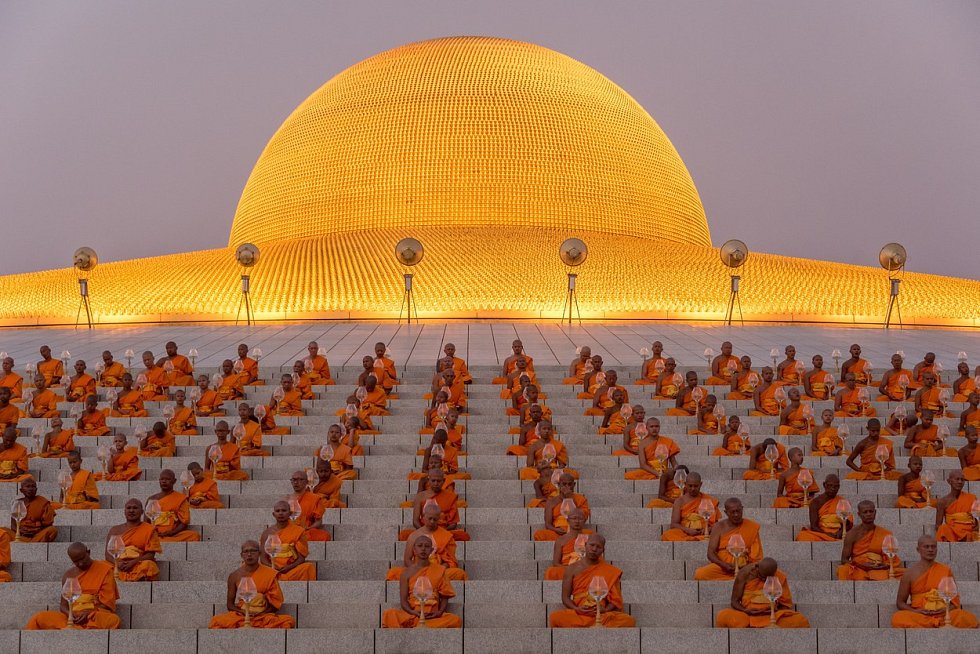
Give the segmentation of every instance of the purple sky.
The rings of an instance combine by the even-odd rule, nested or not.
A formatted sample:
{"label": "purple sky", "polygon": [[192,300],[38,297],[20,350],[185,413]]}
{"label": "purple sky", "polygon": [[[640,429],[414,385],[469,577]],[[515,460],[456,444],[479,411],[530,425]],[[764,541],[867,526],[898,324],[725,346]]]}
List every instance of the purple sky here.
{"label": "purple sky", "polygon": [[67,266],[77,245],[92,245],[104,261],[225,246],[240,192],[261,149],[290,111],[332,76],[364,58],[401,44],[440,36],[474,34],[527,40],[565,53],[597,69],[630,93],[662,126],[688,165],[706,210],[714,244],[740,237],[755,251],[874,265],[880,245],[895,239],[909,247],[911,270],[976,278],[980,200],[980,2],[916,1],[585,2],[510,0],[455,2],[58,1],[10,1],[0,4],[0,205],[5,229],[0,274]]}

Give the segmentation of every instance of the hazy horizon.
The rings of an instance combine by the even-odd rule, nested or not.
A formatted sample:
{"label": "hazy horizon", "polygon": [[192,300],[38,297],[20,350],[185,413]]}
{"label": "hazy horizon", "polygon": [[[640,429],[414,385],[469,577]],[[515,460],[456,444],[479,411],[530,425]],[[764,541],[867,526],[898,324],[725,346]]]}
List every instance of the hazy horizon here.
{"label": "hazy horizon", "polygon": [[310,2],[61,2],[7,2],[0,8],[0,202],[8,226],[0,274],[68,267],[74,248],[90,244],[105,262],[226,246],[239,195],[262,148],[290,112],[331,77],[367,57],[402,44],[443,36],[477,34],[525,40],[562,52],[600,71],[634,97],[664,129],[689,169],[703,201],[715,247],[730,238],[742,238],[753,251],[876,266],[879,247],[894,239],[909,248],[909,270],[977,279],[975,245],[980,191],[980,3],[891,1],[754,2],[376,2],[349,4]]}

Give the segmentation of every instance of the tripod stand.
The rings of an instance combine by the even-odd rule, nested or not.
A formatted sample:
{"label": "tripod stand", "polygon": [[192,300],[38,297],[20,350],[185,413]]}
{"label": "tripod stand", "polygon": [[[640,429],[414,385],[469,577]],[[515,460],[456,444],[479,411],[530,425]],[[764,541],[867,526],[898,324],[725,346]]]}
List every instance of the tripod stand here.
{"label": "tripod stand", "polygon": [[75,327],[77,328],[79,324],[82,308],[84,307],[86,315],[88,328],[92,330],[93,324],[92,315],[89,300],[89,295],[88,282],[87,278],[79,278],[80,302],[76,317]]}
{"label": "tripod stand", "polygon": [[740,322],[744,327],[744,321],[740,304],[739,291],[740,276],[736,275],[731,275],[731,284],[730,297],[725,320],[728,326],[732,325],[733,312],[736,305],[738,309]]}
{"label": "tripod stand", "polygon": [[891,321],[893,309],[897,312],[898,322],[899,327],[902,328],[903,326],[899,301],[899,295],[901,279],[894,277],[890,277],[890,297],[885,319],[884,329],[889,329]]}
{"label": "tripod stand", "polygon": [[242,296],[236,318],[236,325],[239,323],[242,306],[244,305],[246,312],[247,325],[251,327],[253,319],[250,301],[250,276],[247,274],[241,274],[242,288]]}
{"label": "tripod stand", "polygon": [[416,308],[413,292],[413,274],[409,273],[404,273],[404,280],[405,288],[404,290],[403,301],[400,308],[398,320],[400,324],[402,314],[407,308],[407,323],[412,324],[412,314],[414,311],[416,318],[416,322],[418,322],[417,307]]}
{"label": "tripod stand", "polygon": [[562,312],[562,320],[565,321],[565,308],[567,307],[568,311],[567,316],[567,324],[571,326],[573,319],[573,306],[574,312],[578,314],[578,321],[581,326],[581,315],[577,301],[576,290],[576,286],[577,274],[573,273],[567,273],[568,281],[568,288],[565,303]]}

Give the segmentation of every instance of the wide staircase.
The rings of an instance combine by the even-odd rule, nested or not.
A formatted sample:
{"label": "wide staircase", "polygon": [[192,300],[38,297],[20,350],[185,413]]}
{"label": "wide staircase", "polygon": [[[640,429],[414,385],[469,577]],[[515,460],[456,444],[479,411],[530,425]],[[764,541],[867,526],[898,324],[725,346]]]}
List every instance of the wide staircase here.
{"label": "wide staircase", "polygon": [[[581,474],[577,490],[586,495],[593,510],[589,525],[607,538],[606,560],[623,569],[625,607],[639,625],[632,629],[548,629],[547,614],[560,607],[560,582],[541,581],[552,557],[553,543],[532,541],[533,532],[544,525],[542,510],[525,508],[534,493],[531,483],[517,479],[523,460],[503,453],[518,437],[506,434],[516,419],[507,417],[498,387],[489,383],[497,368],[474,368],[461,464],[473,480],[456,482],[457,493],[468,504],[459,514],[472,540],[458,545],[458,556],[470,580],[453,584],[458,594],[448,609],[463,618],[464,629],[380,629],[381,610],[398,604],[398,582],[384,582],[386,569],[401,562],[404,544],[398,541],[398,530],[411,525],[411,510],[397,507],[416,491],[405,475],[421,466],[416,451],[430,440],[419,433],[431,369],[404,370],[391,416],[376,420],[384,433],[361,438],[367,455],[355,460],[360,479],[343,484],[347,509],[329,510],[324,519],[333,541],[311,543],[309,560],[317,562],[317,582],[283,582],[285,611],[296,618],[296,630],[207,630],[210,617],[225,610],[226,576],[239,565],[238,547],[270,524],[273,503],[290,495],[289,474],[313,466],[313,454],[354,385],[358,370],[334,370],[338,385],[316,388],[317,399],[304,402],[306,416],[277,419],[291,434],[263,438],[275,456],[242,459],[251,481],[218,483],[227,509],[192,511],[192,526],[203,536],[200,543],[165,543],[157,583],[120,583],[122,630],[33,632],[20,630],[35,611],[57,608],[68,542],[83,541],[101,559],[108,527],[124,521],[121,508],[129,497],[144,499],[159,490],[156,480],[162,467],[180,471],[191,461],[202,462],[213,437],[213,419],[198,418],[204,435],[179,438],[176,458],[142,459],[143,479],[132,482],[99,482],[103,509],[58,512],[56,543],[12,545],[14,583],[0,584],[0,652],[253,652],[591,652],[890,652],[980,652],[980,632],[949,629],[903,631],[890,628],[898,582],[844,582],[835,580],[841,544],[794,542],[794,535],[808,522],[805,509],[771,509],[777,482],[741,480],[748,458],[711,456],[720,436],[687,436],[694,418],[662,417],[663,432],[681,445],[678,461],[703,474],[704,491],[722,500],[736,496],[746,505],[746,516],[761,523],[764,549],[788,575],[794,599],[813,627],[800,630],[729,630],[713,628],[716,613],[730,604],[731,582],[694,582],[694,570],[706,562],[705,543],[662,543],[660,534],[669,527],[670,510],[643,508],[657,493],[657,481],[624,481],[623,471],[637,466],[636,457],[613,457],[623,437],[596,435],[597,419],[583,416],[584,401],[574,399],[579,387],[562,386],[563,368],[536,370],[560,436],[570,450],[570,465]],[[895,510],[896,482],[843,480],[841,493],[853,503],[869,498],[878,504],[878,522],[896,533],[904,561],[915,561],[915,539],[933,530],[935,510]],[[940,544],[938,559],[953,566],[964,607],[980,614],[979,543]],[[722,401],[728,412],[748,423],[754,443],[777,432],[777,419],[748,417],[749,402]],[[30,459],[42,496],[58,498],[57,474],[66,460]],[[818,483],[829,473],[846,474],[845,457],[806,457]],[[650,399],[650,387],[632,385],[624,376],[632,403],[643,403],[649,415],[663,416],[668,405]],[[925,460],[937,474],[934,496],[948,492],[943,473],[959,466],[953,457]],[[97,467],[96,447],[112,444],[109,437],[76,439],[88,468]],[[268,402],[278,371],[263,370],[269,386],[249,387],[248,399]],[[130,434],[148,419],[109,419],[113,429]],[[15,484],[0,484],[1,521],[16,492]],[[851,447],[864,434],[864,419],[849,421]],[[776,437],[781,443],[809,448],[809,437]],[[161,417],[164,403],[150,403],[151,416]],[[875,403],[880,417],[891,413],[888,403]],[[814,403],[816,416],[830,403]],[[959,448],[964,440],[955,436],[948,444]],[[24,419],[21,428],[44,422]],[[905,469],[907,458],[898,456],[898,468]]]}

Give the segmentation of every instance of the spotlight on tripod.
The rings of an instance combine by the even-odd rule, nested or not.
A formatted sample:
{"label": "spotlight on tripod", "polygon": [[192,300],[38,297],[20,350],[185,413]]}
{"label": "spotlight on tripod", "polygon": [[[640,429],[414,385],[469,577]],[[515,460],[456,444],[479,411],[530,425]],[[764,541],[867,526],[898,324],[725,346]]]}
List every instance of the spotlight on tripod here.
{"label": "spotlight on tripod", "polygon": [[[408,237],[401,240],[395,245],[395,257],[403,265],[409,267],[416,266],[424,257],[424,246],[416,239]],[[413,311],[418,322],[417,308],[414,299],[413,288],[413,274],[406,272],[404,276],[404,293],[398,319],[400,323],[403,310],[407,310],[407,323],[411,324]]]}
{"label": "spotlight on tripod", "polygon": [[246,312],[247,325],[251,326],[253,321],[253,314],[250,301],[250,275],[247,270],[256,265],[259,259],[260,253],[259,248],[253,244],[249,243],[244,243],[237,248],[235,254],[236,259],[242,267],[241,280],[242,286],[241,288],[242,296],[236,318],[236,324],[238,323],[243,305],[244,305]]}
{"label": "spotlight on tripod", "polygon": [[75,326],[78,327],[83,306],[86,314],[88,328],[92,329],[94,325],[92,315],[89,299],[89,291],[88,278],[83,274],[89,272],[95,268],[98,262],[98,256],[94,249],[84,246],[79,248],[74,252],[73,259],[73,264],[78,272],[78,278],[80,297],[80,302],[78,311],[76,315],[76,321]]}
{"label": "spotlight on tripod", "polygon": [[[584,263],[588,255],[588,247],[583,241],[577,238],[571,238],[564,241],[559,248],[559,256],[561,261],[569,267],[576,267]],[[571,326],[573,318],[573,307],[578,316],[579,323],[581,326],[581,316],[578,305],[576,292],[577,274],[568,270],[567,275],[568,280],[565,306],[568,310],[567,317],[567,323]],[[562,315],[563,323],[565,318],[565,309],[563,306]]]}
{"label": "spotlight on tripod", "polygon": [[884,325],[885,330],[889,328],[894,310],[897,314],[898,324],[902,328],[902,321],[899,300],[900,285],[902,280],[900,276],[907,261],[907,251],[900,243],[888,243],[879,251],[879,262],[882,267],[889,272],[890,292]]}
{"label": "spotlight on tripod", "polygon": [[[719,252],[722,263],[733,271],[745,263],[749,254],[748,248],[744,242],[736,239],[727,241],[720,247]],[[733,272],[730,276],[730,296],[725,319],[727,325],[731,325],[735,307],[738,307],[740,323],[744,325],[739,295],[740,277]]]}

